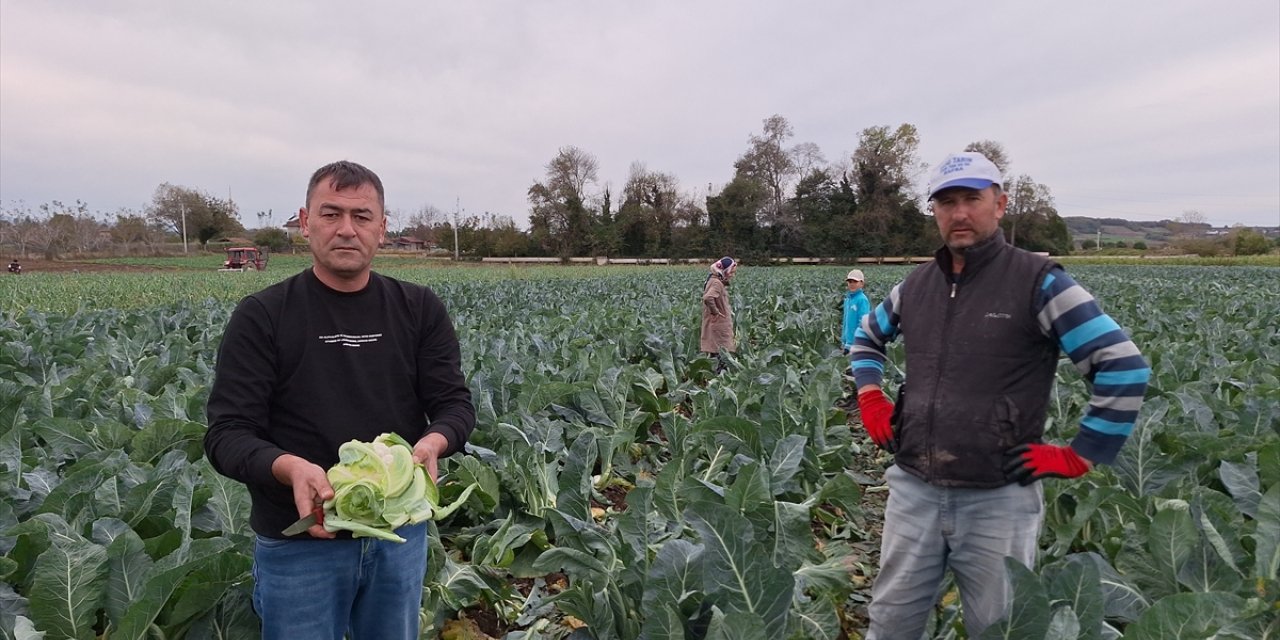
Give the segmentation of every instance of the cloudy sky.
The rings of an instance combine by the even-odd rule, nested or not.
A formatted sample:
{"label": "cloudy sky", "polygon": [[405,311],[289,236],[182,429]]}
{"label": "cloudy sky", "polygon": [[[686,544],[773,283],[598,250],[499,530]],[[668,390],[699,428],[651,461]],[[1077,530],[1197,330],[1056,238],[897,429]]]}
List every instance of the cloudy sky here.
{"label": "cloudy sky", "polygon": [[599,158],[601,182],[620,188],[633,161],[676,176],[689,194],[700,199],[732,178],[732,164],[769,115],[782,114],[794,127],[793,143],[815,142],[831,163],[849,157],[865,127],[912,123],[921,133],[920,160],[932,164],[975,139],[1002,142],[1012,161],[1011,171],[1048,185],[1062,214],[1158,221],[1197,209],[1213,224],[1280,225],[1280,4],[1276,0],[1123,2],[858,2],[603,1],[386,2],[96,2],[0,0],[0,205],[82,200],[97,212],[144,206],[162,181],[197,188],[236,201],[246,226],[257,227],[256,212],[270,210],[277,226],[302,204],[306,180],[319,165],[342,158],[364,163],[384,177],[389,208],[410,212],[424,206],[508,215],[524,226],[527,220],[526,192],[561,146],[576,145]]}

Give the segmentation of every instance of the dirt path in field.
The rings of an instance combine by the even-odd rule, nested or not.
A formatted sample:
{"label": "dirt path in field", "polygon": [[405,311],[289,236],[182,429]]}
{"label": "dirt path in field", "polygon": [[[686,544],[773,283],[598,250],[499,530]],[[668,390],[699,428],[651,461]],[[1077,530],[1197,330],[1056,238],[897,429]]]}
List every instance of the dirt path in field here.
{"label": "dirt path in field", "polygon": [[888,493],[883,478],[884,469],[891,459],[888,454],[881,452],[866,434],[855,412],[848,420],[862,449],[862,453],[856,455],[848,467],[854,474],[863,490],[861,509],[862,538],[849,541],[850,545],[861,552],[863,559],[853,577],[855,591],[846,603],[846,637],[852,639],[863,638],[869,626],[867,607],[871,598],[871,586],[879,567],[880,542]]}
{"label": "dirt path in field", "polygon": [[[165,271],[162,267],[138,265],[105,264],[67,260],[19,259],[24,274],[38,272],[76,272],[80,273],[99,272],[132,272]],[[4,260],[4,265],[8,264],[9,260]],[[6,272],[4,275],[13,275]]]}

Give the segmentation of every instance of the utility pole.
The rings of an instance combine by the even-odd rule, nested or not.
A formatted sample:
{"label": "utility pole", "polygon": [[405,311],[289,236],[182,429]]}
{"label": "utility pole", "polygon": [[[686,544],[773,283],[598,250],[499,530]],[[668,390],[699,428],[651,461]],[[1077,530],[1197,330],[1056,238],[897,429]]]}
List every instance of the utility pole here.
{"label": "utility pole", "polygon": [[182,224],[182,234],[183,238],[184,254],[188,253],[188,247],[186,223],[186,210],[185,203],[180,203],[180,207]]}
{"label": "utility pole", "polygon": [[1096,248],[1099,252],[1102,247],[1100,238],[1101,234],[1101,226],[1098,227],[1096,238]]}
{"label": "utility pole", "polygon": [[454,223],[453,225],[455,250],[455,262],[458,262],[460,258],[459,247],[459,233],[458,233],[460,205],[460,197],[458,197],[455,202]]}

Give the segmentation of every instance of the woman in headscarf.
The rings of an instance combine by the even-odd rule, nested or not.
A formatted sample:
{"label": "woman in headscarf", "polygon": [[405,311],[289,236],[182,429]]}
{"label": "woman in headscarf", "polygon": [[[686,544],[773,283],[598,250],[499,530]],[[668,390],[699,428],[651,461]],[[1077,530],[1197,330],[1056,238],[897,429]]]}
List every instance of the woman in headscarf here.
{"label": "woman in headscarf", "polygon": [[704,284],[700,347],[701,351],[714,355],[717,361],[716,372],[724,371],[725,363],[719,355],[726,352],[731,353],[736,350],[733,329],[732,310],[726,288],[730,283],[738,264],[733,258],[725,256],[711,265],[710,272]]}

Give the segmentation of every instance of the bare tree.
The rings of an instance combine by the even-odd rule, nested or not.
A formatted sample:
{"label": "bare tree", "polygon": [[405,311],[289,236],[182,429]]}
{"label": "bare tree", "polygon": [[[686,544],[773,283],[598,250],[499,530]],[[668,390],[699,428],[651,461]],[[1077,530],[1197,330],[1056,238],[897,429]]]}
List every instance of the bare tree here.
{"label": "bare tree", "polygon": [[[438,235],[444,228],[450,224],[448,215],[432,204],[424,204],[408,217],[408,220],[402,230],[405,233],[431,244],[439,244],[440,239]],[[452,236],[447,239],[452,243]]]}
{"label": "bare tree", "polygon": [[116,211],[115,222],[111,229],[111,236],[114,242],[122,246],[123,250],[127,253],[132,251],[137,244],[149,249],[155,244],[157,233],[155,227],[140,213],[126,208],[122,208]]}
{"label": "bare tree", "polygon": [[791,125],[783,116],[775,114],[764,120],[761,135],[751,134],[749,138],[749,148],[734,164],[738,171],[759,181],[769,189],[771,206],[765,214],[767,222],[778,223],[783,215],[783,208],[787,190],[798,171],[796,160],[784,145],[794,134]]}
{"label": "bare tree", "polygon": [[1201,212],[1197,210],[1187,210],[1179,217],[1179,221],[1185,224],[1192,225],[1203,225],[1207,224],[1206,216]]}
{"label": "bare tree", "polygon": [[809,174],[816,169],[821,168],[826,165],[826,161],[819,147],[816,143],[808,142],[803,142],[792,147],[791,152],[796,169],[796,175],[803,177]]}
{"label": "bare tree", "polygon": [[595,156],[575,146],[562,147],[546,168],[549,186],[563,198],[574,199],[584,202],[589,198],[586,189],[588,185],[595,183],[598,179],[599,162]]}
{"label": "bare tree", "polygon": [[1179,217],[1170,224],[1171,230],[1178,235],[1188,237],[1196,236],[1201,229],[1208,226],[1206,216],[1201,212],[1197,210],[1185,210]]}
{"label": "bare tree", "polygon": [[547,164],[545,182],[535,182],[528,190],[528,199],[531,206],[530,223],[534,239],[543,249],[562,256],[584,255],[590,248],[593,213],[589,207],[593,196],[587,189],[597,182],[599,163],[595,156],[577,147],[569,146],[560,148],[555,157]]}
{"label": "bare tree", "polygon": [[998,142],[990,140],[979,140],[971,143],[965,147],[964,151],[969,152],[977,152],[982,154],[1000,169],[1001,174],[1007,177],[1011,163],[1005,150],[1002,144]]}
{"label": "bare tree", "polygon": [[28,254],[28,249],[35,245],[42,231],[42,222],[37,218],[27,215],[13,221],[11,228],[11,235],[20,255],[25,258]]}

